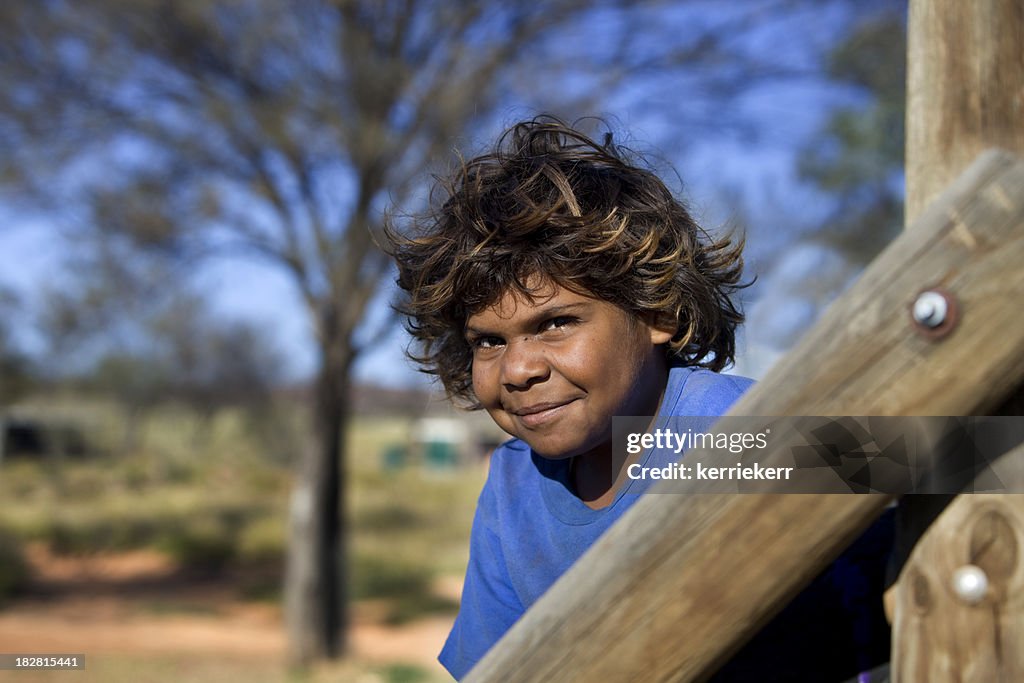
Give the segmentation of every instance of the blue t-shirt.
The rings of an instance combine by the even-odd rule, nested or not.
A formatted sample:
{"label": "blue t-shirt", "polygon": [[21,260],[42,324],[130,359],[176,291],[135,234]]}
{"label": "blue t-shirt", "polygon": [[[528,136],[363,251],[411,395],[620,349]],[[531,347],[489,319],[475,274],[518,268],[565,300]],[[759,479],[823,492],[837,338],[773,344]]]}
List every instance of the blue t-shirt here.
{"label": "blue t-shirt", "polygon": [[[635,502],[648,482],[633,479],[620,489],[611,504],[602,509],[592,510],[573,493],[569,478],[569,460],[547,460],[533,453],[526,443],[515,438],[499,447],[492,456],[489,474],[478,503],[472,529],[469,560],[458,617],[438,659],[456,679],[462,678],[546,590]],[[663,416],[720,416],[752,384],[751,380],[695,368],[673,368],[670,373],[659,414]],[[743,661],[744,653],[754,647],[754,656],[776,658],[777,638],[764,643],[760,635],[732,661]],[[786,618],[787,630],[792,619],[816,618],[801,612],[788,618],[786,609],[775,621]],[[874,664],[857,661],[853,674]],[[850,602],[848,595],[840,594],[829,599]],[[757,661],[753,670],[763,674],[762,662]],[[743,680],[741,670],[737,675],[723,680]],[[857,593],[871,589],[857,584]],[[774,622],[762,632],[771,635]],[[812,606],[817,604],[817,594],[809,599]],[[806,643],[806,639],[800,641],[801,651]],[[801,603],[802,594],[793,604]]]}

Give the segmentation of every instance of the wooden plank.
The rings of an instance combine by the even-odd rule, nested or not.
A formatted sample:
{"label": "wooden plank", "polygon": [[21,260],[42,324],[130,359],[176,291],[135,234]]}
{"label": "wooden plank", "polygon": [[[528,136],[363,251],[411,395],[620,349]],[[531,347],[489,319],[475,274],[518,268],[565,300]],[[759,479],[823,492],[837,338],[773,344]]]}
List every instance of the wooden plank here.
{"label": "wooden plank", "polygon": [[[468,681],[697,681],[709,675],[883,510],[889,499],[873,495],[707,495],[653,495],[644,497],[536,603],[469,675]],[[1005,153],[987,153],[923,214],[915,234],[898,238],[768,377],[742,398],[730,413],[736,415],[966,415],[984,412],[1024,379],[1024,320],[1017,313],[1024,294],[1024,163]],[[961,324],[947,337],[938,341],[916,334],[908,312],[919,291],[940,283],[960,300]],[[770,466],[771,454],[759,460]]]}
{"label": "wooden plank", "polygon": [[[1017,0],[911,0],[908,25],[907,139],[906,158],[906,215],[908,227],[925,205],[985,147],[998,146],[1024,155],[1024,4]],[[985,655],[999,639],[978,639],[977,625],[960,619],[953,602],[939,600],[924,615],[918,607],[907,613],[925,584],[920,578],[933,570],[927,565],[945,544],[953,553],[961,528],[948,525],[997,503],[975,496],[955,500],[956,514],[944,514],[933,524],[936,516],[950,500],[930,496],[908,496],[899,503],[896,559],[907,562],[897,584],[886,593],[886,607],[894,622],[893,670],[903,683],[934,680],[954,676],[959,680],[1021,680],[1020,663],[1008,658],[1005,671],[975,667],[977,661],[1000,662]],[[1000,414],[1021,414],[1024,395],[1019,393],[991,411]],[[997,505],[1016,507],[1016,516],[1024,515],[1024,498],[1006,497]],[[921,665],[924,660],[965,667],[945,669]],[[951,626],[963,629],[959,643],[949,640]],[[916,560],[906,558],[917,542],[929,550],[915,553]],[[1017,476],[1024,476],[1024,460],[1016,459]],[[1024,620],[1024,612],[1018,605],[1016,621]],[[1011,621],[1002,605],[1003,621]],[[1015,518],[1007,510],[1004,517]],[[968,655],[965,648],[977,650]]]}

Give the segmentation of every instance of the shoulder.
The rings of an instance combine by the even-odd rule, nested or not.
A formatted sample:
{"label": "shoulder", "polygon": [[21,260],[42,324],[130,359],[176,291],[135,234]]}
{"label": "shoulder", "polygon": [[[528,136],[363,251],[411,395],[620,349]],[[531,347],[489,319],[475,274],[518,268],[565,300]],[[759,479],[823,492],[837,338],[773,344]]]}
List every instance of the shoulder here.
{"label": "shoulder", "polygon": [[538,486],[533,480],[539,476],[530,447],[522,440],[515,438],[507,441],[497,447],[490,457],[489,472],[482,496],[489,496],[497,500],[509,497],[515,499],[517,490],[521,494],[524,486]]}
{"label": "shoulder", "polygon": [[528,444],[517,438],[513,438],[499,445],[491,455],[490,464],[490,479],[499,474],[504,476],[517,477],[526,475],[532,467],[531,460],[531,450]]}
{"label": "shoulder", "polygon": [[754,384],[753,380],[742,376],[722,374],[702,368],[683,367],[671,369],[665,399],[663,414],[682,415],[720,415],[728,411],[729,407],[747,390]]}

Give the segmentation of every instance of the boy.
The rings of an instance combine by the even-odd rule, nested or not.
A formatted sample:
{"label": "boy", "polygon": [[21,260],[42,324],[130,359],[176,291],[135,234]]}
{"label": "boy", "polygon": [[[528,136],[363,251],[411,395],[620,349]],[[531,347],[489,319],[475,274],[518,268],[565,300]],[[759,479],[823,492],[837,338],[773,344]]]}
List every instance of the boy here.
{"label": "boy", "polygon": [[[717,374],[733,360],[735,328],[743,319],[730,297],[740,286],[742,244],[710,238],[656,175],[634,163],[608,141],[603,146],[554,118],[542,117],[516,125],[502,136],[493,152],[465,162],[447,187],[444,204],[421,218],[414,236],[391,235],[410,333],[423,345],[415,359],[441,380],[451,398],[485,410],[513,439],[495,450],[474,521],[460,613],[439,659],[455,678],[461,678],[511,626],[634,501],[644,483],[626,478],[624,464],[612,455],[612,417],[619,415],[721,416],[750,384],[750,380]],[[756,671],[760,680],[786,680],[786,640],[807,645],[805,634],[782,634],[771,625],[722,672],[723,680],[741,680]],[[787,610],[776,620],[788,630],[802,618],[825,618],[813,610],[790,617]],[[807,631],[825,624],[802,624]],[[764,678],[773,670],[784,678]]]}

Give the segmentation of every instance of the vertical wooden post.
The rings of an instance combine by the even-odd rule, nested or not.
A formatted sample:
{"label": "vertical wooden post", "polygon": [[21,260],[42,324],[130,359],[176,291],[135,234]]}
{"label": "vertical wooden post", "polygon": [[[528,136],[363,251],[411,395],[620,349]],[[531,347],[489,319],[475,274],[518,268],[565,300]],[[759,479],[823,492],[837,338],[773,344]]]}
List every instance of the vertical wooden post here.
{"label": "vertical wooden post", "polygon": [[[1024,499],[1018,496],[972,495],[958,497],[935,518],[945,501],[926,496],[908,498],[901,504],[902,528],[912,536],[900,545],[917,540],[892,592],[894,600],[892,671],[895,683],[947,681],[1024,681],[1024,601],[1019,600],[1024,583]],[[925,206],[985,148],[999,146],[1024,155],[1024,3],[1019,0],[911,0],[908,28],[907,136],[906,159],[906,225],[910,225]],[[957,571],[976,566],[988,581],[988,589],[981,598],[957,591]],[[992,248],[972,241],[969,232],[962,239],[965,249]],[[970,333],[970,311],[964,311],[962,333]],[[1018,395],[1007,406],[1021,406]]]}
{"label": "vertical wooden post", "polygon": [[1000,147],[1019,154],[1024,153],[1024,4],[1019,0],[911,0],[908,27],[908,65],[906,139],[906,225],[910,225],[928,203],[942,191],[984,150],[991,147]]}

